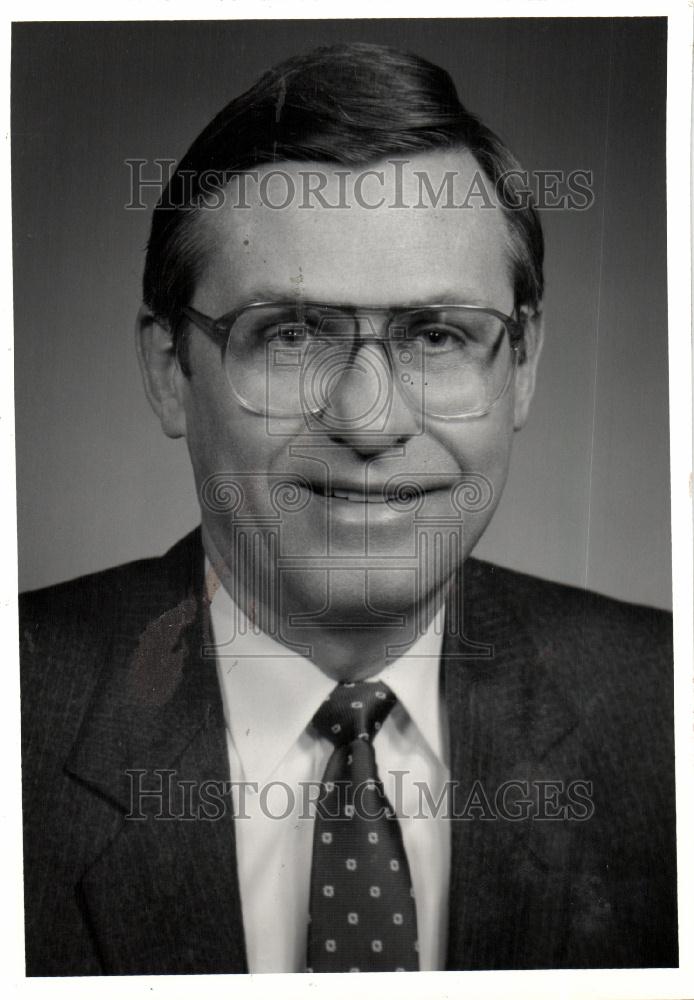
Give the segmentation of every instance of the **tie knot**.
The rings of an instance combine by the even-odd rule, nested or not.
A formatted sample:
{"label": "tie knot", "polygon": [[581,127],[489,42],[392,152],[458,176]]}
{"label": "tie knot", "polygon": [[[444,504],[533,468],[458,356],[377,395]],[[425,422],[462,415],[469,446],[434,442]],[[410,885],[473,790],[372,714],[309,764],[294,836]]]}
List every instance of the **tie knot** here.
{"label": "tie knot", "polygon": [[338,684],[317,711],[312,720],[313,725],[321,735],[327,738],[337,746],[359,739],[370,742],[395,704],[396,700],[395,696],[388,686],[380,682],[356,682]]}

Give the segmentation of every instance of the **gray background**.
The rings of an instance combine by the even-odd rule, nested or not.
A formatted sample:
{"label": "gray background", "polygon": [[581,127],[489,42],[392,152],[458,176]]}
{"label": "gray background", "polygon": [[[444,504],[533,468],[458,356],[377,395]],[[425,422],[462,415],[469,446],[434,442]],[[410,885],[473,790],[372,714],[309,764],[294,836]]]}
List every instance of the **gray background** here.
{"label": "gray background", "polygon": [[546,344],[531,421],[518,438],[505,497],[476,554],[514,568],[665,608],[671,601],[666,299],[665,159],[666,22],[662,19],[586,19],[20,24],[13,32],[13,190],[17,469],[20,589],[36,587],[141,556],[160,553],[199,520],[185,443],[166,440],[144,398],[132,346],[150,212],[125,210],[129,195],[128,159],[179,158],[213,114],[274,62],[322,43],[363,39],[408,48],[448,69],[465,104],[500,134],[528,169],[593,170],[595,202],[590,211],[543,211],[547,247]]}

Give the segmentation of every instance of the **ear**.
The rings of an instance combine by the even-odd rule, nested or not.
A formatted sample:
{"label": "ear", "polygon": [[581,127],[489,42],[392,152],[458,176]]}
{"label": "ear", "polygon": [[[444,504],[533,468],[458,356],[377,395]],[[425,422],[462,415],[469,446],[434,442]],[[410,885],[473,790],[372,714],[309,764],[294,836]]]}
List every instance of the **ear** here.
{"label": "ear", "polygon": [[544,338],[544,321],[540,307],[526,316],[524,331],[524,338],[519,351],[519,358],[516,369],[515,378],[514,430],[519,430],[523,427],[527,419],[530,406],[534,393],[537,369]]}
{"label": "ear", "polygon": [[170,330],[159,323],[144,306],[139,309],[136,324],[136,349],[147,397],[161,424],[165,434],[172,438],[184,437],[186,432],[185,409],[183,403],[185,377],[179,366]]}

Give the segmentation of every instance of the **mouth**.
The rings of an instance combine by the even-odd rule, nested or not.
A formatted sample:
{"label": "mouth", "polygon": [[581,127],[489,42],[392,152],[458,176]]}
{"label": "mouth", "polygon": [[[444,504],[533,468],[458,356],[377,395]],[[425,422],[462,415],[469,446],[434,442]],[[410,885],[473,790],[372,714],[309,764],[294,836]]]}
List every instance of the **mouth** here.
{"label": "mouth", "polygon": [[367,505],[377,507],[389,507],[397,510],[404,509],[411,509],[418,496],[421,502],[424,498],[433,494],[450,491],[450,484],[442,485],[437,484],[430,488],[425,489],[421,487],[414,489],[410,486],[404,489],[402,487],[388,488],[387,484],[366,489],[361,486],[338,484],[311,483],[304,483],[304,488],[308,488],[318,498],[325,501],[333,501],[355,505]]}
{"label": "mouth", "polygon": [[368,491],[351,487],[333,486],[327,487],[316,484],[310,484],[311,491],[322,499],[344,501],[356,504],[382,504],[402,502],[395,493],[385,493],[381,490],[372,490]]}

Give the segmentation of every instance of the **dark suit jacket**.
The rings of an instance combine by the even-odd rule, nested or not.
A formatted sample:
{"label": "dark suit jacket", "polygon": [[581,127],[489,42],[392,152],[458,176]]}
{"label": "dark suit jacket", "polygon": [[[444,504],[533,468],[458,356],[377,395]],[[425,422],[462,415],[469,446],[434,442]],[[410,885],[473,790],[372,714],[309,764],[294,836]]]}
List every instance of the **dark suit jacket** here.
{"label": "dark suit jacket", "polygon": [[[449,621],[461,606],[464,638],[448,635],[443,646],[443,673],[449,718],[452,779],[469,790],[477,779],[493,809],[495,791],[505,780],[527,781],[536,801],[540,781],[591,781],[593,814],[588,819],[490,818],[486,807],[451,823],[452,851],[447,969],[676,966],[677,962],[671,636],[670,616],[468,560],[465,568],[462,606],[452,594]],[[145,560],[24,596],[21,607],[26,946],[28,975],[245,972],[246,964],[230,801],[217,820],[198,818],[173,790],[170,812],[188,819],[154,819],[162,800],[145,803],[146,819],[127,819],[133,770],[172,769],[180,780],[229,779],[223,715],[213,659],[202,657],[206,612],[202,601],[203,553],[198,530],[160,559]]]}

